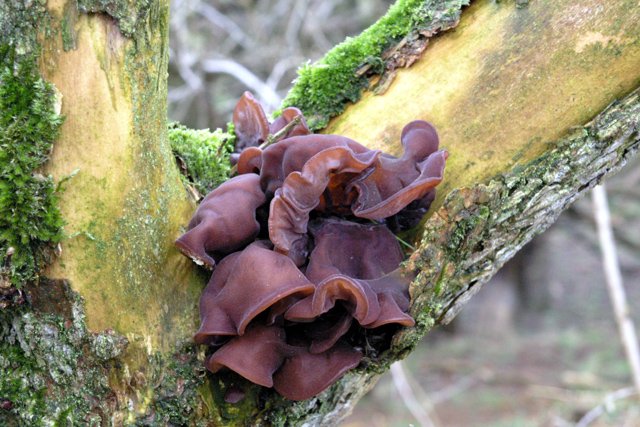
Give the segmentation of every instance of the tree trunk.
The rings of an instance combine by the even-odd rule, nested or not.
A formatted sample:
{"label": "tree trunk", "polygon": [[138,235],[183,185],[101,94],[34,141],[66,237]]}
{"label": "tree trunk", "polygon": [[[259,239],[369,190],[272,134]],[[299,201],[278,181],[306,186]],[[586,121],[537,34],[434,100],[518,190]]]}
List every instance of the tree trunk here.
{"label": "tree trunk", "polygon": [[167,351],[192,331],[196,320],[192,303],[198,296],[202,278],[196,274],[190,262],[173,248],[173,241],[190,217],[195,205],[188,198],[179,176],[168,142],[166,128],[166,72],[168,60],[167,37],[168,1],[156,1],[125,12],[138,19],[127,26],[104,13],[86,14],[75,10],[75,1],[55,0],[47,3],[53,20],[60,19],[74,41],[64,50],[64,39],[54,38],[45,40],[41,57],[44,78],[52,83],[62,94],[62,113],[65,117],[60,136],[54,145],[46,170],[58,180],[78,170],[62,192],[60,206],[67,225],[64,230],[71,236],[62,243],[62,253],[45,273],[47,277],[68,280],[85,301],[88,328],[96,331],[111,328],[126,336],[130,344],[137,342],[144,351]]}
{"label": "tree trunk", "polygon": [[435,123],[449,156],[445,179],[432,210],[414,236],[418,246],[403,267],[413,279],[411,312],[417,325],[397,333],[388,352],[355,370],[317,397],[300,403],[287,402],[269,390],[253,386],[241,404],[229,405],[222,399],[232,377],[206,375],[202,366],[204,350],[191,344],[190,337],[197,325],[197,299],[206,278],[172,246],[195,207],[182,185],[166,137],[167,1],[49,0],[46,10],[37,2],[27,7],[15,1],[0,7],[1,41],[17,48],[17,62],[37,51],[41,75],[62,95],[61,111],[65,118],[46,168],[58,181],[78,170],[65,184],[59,204],[66,225],[60,253],[44,272],[47,278],[22,284],[26,302],[5,308],[0,314],[0,421],[23,424],[67,423],[111,424],[200,424],[331,425],[341,419],[393,361],[406,356],[430,329],[451,320],[467,300],[526,242],[549,225],[573,199],[626,162],[639,146],[640,85],[640,12],[635,1],[571,1],[501,2],[479,0],[463,10],[464,1],[399,1],[383,19],[361,36],[335,48],[320,64],[306,66],[286,102],[300,106],[318,129],[328,124],[323,131],[347,135],[371,147],[398,152],[401,128],[418,117]]}

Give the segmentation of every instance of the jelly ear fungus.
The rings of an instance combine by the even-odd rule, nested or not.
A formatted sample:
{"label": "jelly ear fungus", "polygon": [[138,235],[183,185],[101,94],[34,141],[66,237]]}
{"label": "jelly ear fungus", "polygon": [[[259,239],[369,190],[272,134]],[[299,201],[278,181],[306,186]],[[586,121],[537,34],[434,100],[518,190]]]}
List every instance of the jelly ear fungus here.
{"label": "jelly ear fungus", "polygon": [[[237,104],[233,117],[237,139],[237,175],[214,190],[201,202],[185,232],[176,242],[178,248],[197,263],[214,270],[200,300],[201,325],[194,338],[196,343],[209,345],[211,349],[204,366],[214,374],[224,369],[233,371],[255,384],[273,389],[287,399],[305,400],[323,391],[349,370],[358,366],[365,356],[374,357],[390,340],[384,339],[394,328],[414,326],[414,320],[409,314],[409,281],[399,269],[404,254],[392,231],[400,231],[415,224],[427,210],[435,194],[435,188],[442,180],[447,153],[438,149],[439,141],[435,127],[419,119],[406,125],[400,138],[405,152],[399,158],[374,150],[343,136],[311,134],[299,109],[290,107],[271,123],[259,103],[247,91]],[[238,402],[242,397],[242,392],[232,385],[228,401]],[[384,337],[373,341],[383,343],[372,353],[370,340],[362,337]]]}

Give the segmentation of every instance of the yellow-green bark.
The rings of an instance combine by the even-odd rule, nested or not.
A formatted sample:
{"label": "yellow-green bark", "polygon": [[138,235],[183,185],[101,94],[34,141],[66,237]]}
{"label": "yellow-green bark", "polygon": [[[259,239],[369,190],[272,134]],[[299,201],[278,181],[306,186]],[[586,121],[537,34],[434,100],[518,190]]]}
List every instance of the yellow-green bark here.
{"label": "yellow-green bark", "polygon": [[399,71],[393,83],[381,97],[367,91],[361,100],[332,121],[324,131],[349,136],[369,146],[397,153],[400,149],[399,136],[404,124],[416,119],[430,120],[438,128],[442,146],[449,151],[445,181],[439,188],[439,202],[452,189],[472,185],[531,160],[549,148],[548,144],[561,137],[573,126],[585,123],[614,100],[622,97],[640,84],[640,9],[637,2],[626,0],[606,2],[587,0],[530,1],[525,8],[516,8],[512,2],[477,0],[464,12],[457,28],[436,37],[413,67]]}
{"label": "yellow-green bark", "polygon": [[193,265],[173,248],[173,241],[187,222],[195,206],[182,186],[166,137],[167,2],[154,2],[144,23],[134,37],[123,36],[115,20],[103,14],[83,14],[75,10],[75,1],[55,0],[47,4],[54,21],[66,26],[73,36],[74,47],[64,51],[61,37],[44,40],[41,66],[45,78],[54,84],[62,96],[62,113],[65,117],[60,136],[54,147],[47,169],[57,180],[78,171],[66,185],[61,201],[67,237],[61,244],[61,254],[45,273],[50,277],[67,279],[86,302],[88,327],[96,331],[112,328],[129,338],[131,356],[137,347],[150,353],[157,350],[170,351],[177,342],[188,339],[197,320],[195,308],[202,282]]}

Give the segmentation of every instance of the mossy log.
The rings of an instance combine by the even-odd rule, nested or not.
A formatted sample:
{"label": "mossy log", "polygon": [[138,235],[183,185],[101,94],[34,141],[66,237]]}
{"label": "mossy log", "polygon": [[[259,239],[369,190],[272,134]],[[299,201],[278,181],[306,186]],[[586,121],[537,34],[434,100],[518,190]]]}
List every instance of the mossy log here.
{"label": "mossy log", "polygon": [[344,416],[392,362],[407,355],[432,327],[449,321],[463,305],[519,248],[553,222],[570,201],[624,164],[640,145],[640,12],[635,1],[566,0],[525,2],[478,0],[464,8],[465,1],[400,0],[380,22],[360,36],[335,48],[326,58],[305,68],[286,102],[300,105],[319,127],[334,116],[323,131],[345,134],[371,147],[398,152],[400,129],[409,121],[420,118],[434,122],[450,155],[445,180],[430,213],[414,236],[417,248],[403,266],[413,278],[411,311],[418,324],[395,335],[390,350],[351,373],[318,397],[299,403],[287,402],[269,390],[253,387],[240,405],[225,404],[222,396],[234,377],[206,375],[202,367],[203,350],[189,344],[197,323],[197,299],[206,278],[171,245],[195,207],[179,178],[166,137],[167,2],[51,0],[36,17],[20,7],[0,9],[1,30],[24,35],[10,42],[22,49],[38,41],[40,73],[62,96],[61,111],[65,118],[46,169],[59,181],[78,169],[59,198],[67,236],[60,254],[44,274],[50,279],[23,285],[27,303],[0,312],[0,407],[0,420],[26,424],[69,422],[101,424],[332,425]]}

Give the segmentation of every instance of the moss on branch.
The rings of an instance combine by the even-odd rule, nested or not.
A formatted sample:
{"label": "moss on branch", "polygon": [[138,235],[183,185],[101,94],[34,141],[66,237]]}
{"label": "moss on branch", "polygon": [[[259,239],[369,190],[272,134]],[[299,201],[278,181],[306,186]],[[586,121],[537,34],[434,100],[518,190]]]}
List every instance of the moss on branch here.
{"label": "moss on branch", "polygon": [[[412,310],[418,325],[395,336],[391,350],[365,367],[360,367],[318,396],[302,403],[273,398],[268,389],[250,390],[241,406],[223,404],[224,394],[230,383],[220,376],[207,376],[202,366],[203,350],[174,338],[191,328],[198,286],[182,283],[188,267],[177,263],[181,278],[151,274],[149,266],[163,273],[167,262],[160,255],[169,245],[161,237],[175,233],[168,220],[184,190],[165,181],[175,170],[166,166],[173,162],[164,132],[163,79],[166,60],[166,4],[151,2],[80,0],[79,11],[106,13],[115,19],[121,32],[133,40],[122,40],[111,33],[112,41],[126,47],[123,82],[131,87],[122,106],[133,109],[132,125],[125,130],[136,135],[133,182],[118,206],[120,218],[114,223],[104,222],[103,235],[81,247],[80,254],[111,250],[121,281],[99,286],[91,279],[81,295],[98,295],[89,317],[108,304],[125,309],[100,319],[112,326],[120,319],[127,328],[148,321],[155,331],[144,336],[137,330],[127,334],[128,341],[114,332],[90,333],[86,325],[83,300],[62,281],[31,282],[20,291],[26,303],[0,312],[0,405],[0,423],[101,425],[110,423],[150,425],[213,423],[275,425],[336,424],[392,361],[405,356],[434,325],[447,322],[476,290],[533,235],[543,230],[575,196],[621,165],[639,148],[640,99],[637,92],[564,138],[550,143],[535,159],[467,188],[454,189],[426,223],[420,247],[404,267],[414,277]],[[370,73],[355,73],[363,67],[378,73],[386,71],[385,49],[424,30],[428,35],[456,24],[465,1],[400,0],[375,27],[335,48],[325,59],[304,68],[286,103],[300,106],[318,129],[360,95],[369,84]],[[49,223],[31,242],[53,243],[60,237],[53,181],[36,175],[57,130],[53,90],[33,72],[24,92],[37,101],[23,104],[40,108],[32,117],[40,119],[21,146],[29,160],[19,169],[22,177],[44,183],[36,204],[24,199],[28,211],[43,215],[38,227]],[[21,8],[22,1],[0,2],[1,35],[24,33],[26,37],[9,41],[19,55],[32,51],[36,38],[32,31],[45,2],[36,0],[32,9]],[[207,176],[198,169],[223,145],[208,134],[174,128],[173,141],[183,145],[182,155],[189,158],[190,173],[204,190],[224,174]],[[165,340],[163,353],[148,349],[156,331]],[[67,24],[65,47],[73,48],[74,24]],[[10,226],[11,242],[20,241],[20,227]],[[153,189],[173,194],[171,199],[154,199]],[[132,312],[153,313],[165,313],[147,318],[128,317]],[[17,154],[0,171],[15,170]],[[23,22],[8,22],[6,10],[18,11],[11,19]],[[15,80],[20,65],[12,65],[10,78]],[[106,278],[106,271],[97,270],[94,277]],[[141,359],[129,366],[131,353]],[[90,277],[85,269],[77,277]],[[9,239],[0,240],[7,248]],[[175,327],[180,333],[168,334]]]}
{"label": "moss on branch", "polygon": [[429,36],[455,26],[459,20],[462,7],[469,4],[469,0],[450,0],[444,1],[426,0],[398,0],[389,10],[386,15],[357,37],[348,39],[335,47],[320,60],[312,64],[304,65],[299,71],[299,76],[284,102],[284,106],[295,106],[301,109],[307,118],[310,128],[317,130],[326,126],[329,119],[340,114],[348,103],[356,102],[360,97],[363,90],[368,87],[372,73],[357,73],[359,68],[368,65],[377,75],[385,71],[387,58],[383,58],[384,51],[404,38],[417,38],[421,32]]}
{"label": "moss on branch", "polygon": [[218,128],[214,131],[189,129],[177,123],[171,123],[169,127],[169,139],[172,149],[178,160],[184,176],[191,181],[200,194],[205,195],[227,179],[231,170],[231,165],[229,159],[234,147],[233,125],[230,124],[226,132]]}
{"label": "moss on branch", "polygon": [[33,58],[24,58],[18,62],[13,46],[0,47],[0,282],[5,281],[17,286],[36,278],[44,263],[44,248],[59,242],[62,236],[62,217],[57,206],[58,200],[56,187],[51,176],[44,176],[39,172],[47,160],[63,119],[56,110],[56,90],[40,77]]}

